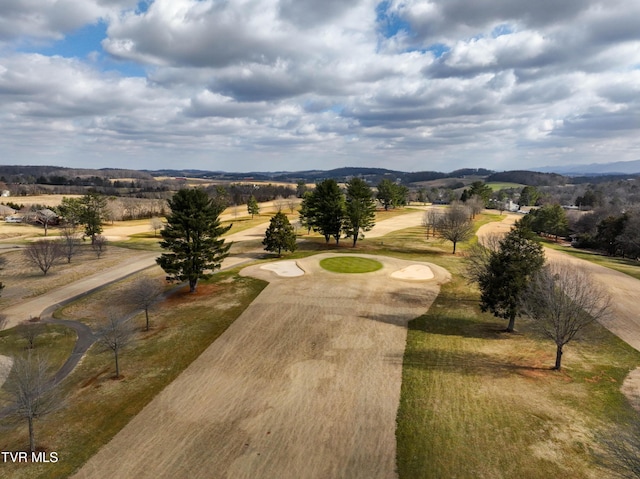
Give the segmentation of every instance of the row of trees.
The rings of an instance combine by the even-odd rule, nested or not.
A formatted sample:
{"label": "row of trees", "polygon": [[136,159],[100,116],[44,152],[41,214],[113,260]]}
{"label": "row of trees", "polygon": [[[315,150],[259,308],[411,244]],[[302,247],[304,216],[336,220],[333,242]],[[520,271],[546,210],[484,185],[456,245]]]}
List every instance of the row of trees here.
{"label": "row of trees", "polygon": [[610,256],[619,256],[636,259],[640,257],[640,209],[631,209],[621,213],[617,213],[610,208],[597,208],[591,212],[584,214],[570,223],[575,234],[574,246],[599,250]]}
{"label": "row of trees", "polygon": [[301,224],[308,229],[318,232],[324,236],[327,244],[332,237],[338,243],[343,234],[348,238],[352,238],[354,248],[359,238],[364,238],[364,232],[368,231],[375,225],[375,202],[372,191],[365,181],[356,177],[347,182],[345,194],[334,179],[325,180],[317,184],[315,190],[306,192],[301,205],[300,216]]}

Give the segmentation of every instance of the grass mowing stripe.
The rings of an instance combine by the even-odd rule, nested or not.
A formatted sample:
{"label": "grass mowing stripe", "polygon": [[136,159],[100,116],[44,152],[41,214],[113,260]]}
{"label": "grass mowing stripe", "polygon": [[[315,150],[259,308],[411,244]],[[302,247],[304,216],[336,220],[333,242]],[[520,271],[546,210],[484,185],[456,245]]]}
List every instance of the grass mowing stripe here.
{"label": "grass mowing stripe", "polygon": [[506,324],[490,315],[480,313],[477,307],[477,294],[455,275],[453,282],[444,286],[428,313],[411,322],[404,359],[402,389],[397,432],[399,478],[404,479],[446,477],[466,478],[489,477],[524,477],[533,479],[565,476],[570,469],[572,478],[591,478],[596,470],[607,478],[607,472],[598,469],[591,452],[597,445],[593,434],[603,428],[620,423],[635,414],[620,391],[620,386],[627,372],[639,364],[640,354],[597,324],[585,333],[585,341],[573,343],[567,348],[564,369],[559,372],[550,370],[554,356],[553,343],[540,337],[523,318],[516,323],[518,334],[510,335],[502,331]]}

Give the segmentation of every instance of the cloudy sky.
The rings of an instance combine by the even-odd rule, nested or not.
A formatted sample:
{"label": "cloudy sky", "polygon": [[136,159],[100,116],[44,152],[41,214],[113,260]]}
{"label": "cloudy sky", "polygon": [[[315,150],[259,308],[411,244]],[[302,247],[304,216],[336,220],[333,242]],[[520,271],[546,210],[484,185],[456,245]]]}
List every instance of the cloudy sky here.
{"label": "cloudy sky", "polygon": [[408,171],[427,170],[449,171],[463,167],[482,167],[500,170],[558,164],[597,163],[640,159],[640,0],[198,0],[2,0],[0,12],[0,163],[149,169],[162,168],[191,168],[233,171],[274,171],[357,166],[386,167]]}

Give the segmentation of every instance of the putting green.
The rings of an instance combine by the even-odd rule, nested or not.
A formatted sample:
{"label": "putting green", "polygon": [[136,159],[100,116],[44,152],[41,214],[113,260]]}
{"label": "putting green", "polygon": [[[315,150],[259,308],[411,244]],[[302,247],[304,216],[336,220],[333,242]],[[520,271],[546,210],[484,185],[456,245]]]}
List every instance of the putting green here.
{"label": "putting green", "polygon": [[323,268],[329,271],[337,273],[365,273],[375,271],[381,269],[383,265],[378,261],[366,258],[346,256],[338,256],[321,260],[319,264]]}

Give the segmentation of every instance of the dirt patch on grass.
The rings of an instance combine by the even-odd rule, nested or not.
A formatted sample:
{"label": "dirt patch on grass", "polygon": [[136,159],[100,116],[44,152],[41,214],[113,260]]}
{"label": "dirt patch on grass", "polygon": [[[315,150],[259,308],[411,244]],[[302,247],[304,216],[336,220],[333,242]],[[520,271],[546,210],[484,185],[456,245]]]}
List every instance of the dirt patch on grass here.
{"label": "dirt patch on grass", "polygon": [[631,405],[636,411],[640,412],[640,367],[630,372],[628,376],[626,377],[622,386],[622,391],[625,395],[629,401]]}
{"label": "dirt patch on grass", "polygon": [[[271,477],[305,479],[335,477],[364,478],[395,477],[395,424],[400,388],[402,361],[408,321],[425,312],[437,294],[440,281],[445,281],[448,275],[443,269],[433,266],[439,280],[421,284],[390,279],[391,272],[410,264],[393,258],[375,258],[384,264],[384,269],[371,273],[346,276],[324,271],[318,264],[320,256],[297,260],[308,275],[296,278],[284,278],[255,266],[244,269],[243,274],[269,279],[271,283],[229,329],[84,467],[75,477],[107,476],[112,477],[204,477],[209,476],[241,478]],[[389,301],[395,294],[415,297],[413,302]]]}
{"label": "dirt patch on grass", "polygon": [[0,355],[0,388],[4,384],[11,370],[12,364],[12,358]]}

